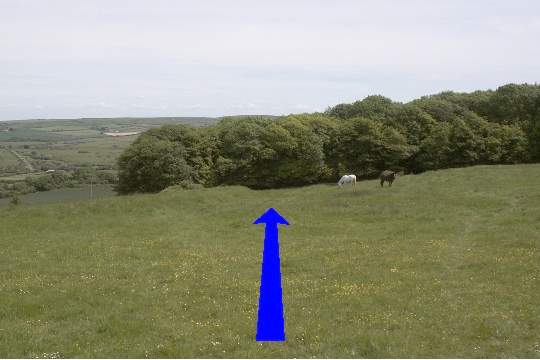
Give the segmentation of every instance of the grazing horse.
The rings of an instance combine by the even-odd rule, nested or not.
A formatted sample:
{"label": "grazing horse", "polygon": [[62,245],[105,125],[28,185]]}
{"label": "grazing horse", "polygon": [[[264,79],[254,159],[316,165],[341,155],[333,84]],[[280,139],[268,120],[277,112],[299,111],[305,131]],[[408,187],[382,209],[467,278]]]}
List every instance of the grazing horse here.
{"label": "grazing horse", "polygon": [[354,191],[356,187],[356,176],[352,174],[350,175],[344,175],[337,183],[340,188],[343,184],[350,183],[352,184],[353,190]]}
{"label": "grazing horse", "polygon": [[388,170],[384,170],[380,175],[380,184],[382,188],[383,186],[385,181],[388,182],[390,187],[391,187],[394,180],[398,177],[398,173]]}

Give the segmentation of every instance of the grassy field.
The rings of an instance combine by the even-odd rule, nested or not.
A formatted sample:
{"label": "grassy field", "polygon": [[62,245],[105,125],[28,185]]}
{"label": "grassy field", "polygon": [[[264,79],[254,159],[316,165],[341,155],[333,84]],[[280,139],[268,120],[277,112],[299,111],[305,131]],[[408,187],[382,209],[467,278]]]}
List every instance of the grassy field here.
{"label": "grassy field", "polygon": [[[8,206],[0,208],[0,357],[452,357],[540,357],[540,165],[487,166],[431,172],[399,178],[392,188],[380,188],[376,181],[360,181],[356,193],[329,184],[290,189],[254,191],[241,187],[225,187],[197,190],[168,189],[162,194],[130,196],[61,204]],[[287,341],[283,343],[256,343],[255,333],[263,226],[250,224],[268,207],[275,207],[290,221],[290,227],[279,227]]]}
{"label": "grassy field", "polygon": [[116,137],[104,137],[89,139],[75,143],[62,143],[40,148],[39,150],[22,150],[27,156],[31,156],[31,151],[35,151],[57,161],[68,164],[73,164],[77,166],[86,166],[84,165],[97,166],[104,165],[115,166],[117,159],[120,155],[136,138],[136,136]]}
{"label": "grassy field", "polygon": [[12,172],[14,173],[21,172],[25,172],[25,167],[14,154],[7,149],[3,148],[0,148],[0,173],[8,173]]}
{"label": "grassy field", "polygon": [[[84,186],[86,187],[66,188],[47,191],[36,192],[18,196],[20,204],[44,204],[66,202],[81,200],[90,200],[90,186]],[[115,196],[116,194],[113,190],[111,185],[93,185],[92,190],[92,198],[99,198]],[[0,201],[0,206],[6,206],[11,203],[12,198],[2,198]]]}

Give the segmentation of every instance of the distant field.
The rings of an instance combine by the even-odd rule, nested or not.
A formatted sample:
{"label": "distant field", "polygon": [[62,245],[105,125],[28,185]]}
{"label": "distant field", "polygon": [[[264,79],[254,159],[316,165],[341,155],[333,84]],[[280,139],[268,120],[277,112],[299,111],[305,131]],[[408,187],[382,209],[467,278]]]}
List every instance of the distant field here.
{"label": "distant field", "polygon": [[27,169],[1,148],[12,148],[24,156],[37,170],[60,169],[68,168],[73,169],[90,166],[95,167],[115,168],[117,159],[123,150],[136,139],[138,135],[119,137],[106,136],[104,132],[143,132],[151,128],[167,124],[183,123],[198,126],[207,125],[217,120],[213,118],[124,118],[102,119],[36,120],[0,122],[0,127],[11,127],[13,131],[0,131],[0,182],[6,176],[10,176],[27,173]]}
{"label": "distant field", "polygon": [[[380,188],[376,181],[360,181],[356,192],[329,184],[279,190],[253,191],[239,186],[196,190],[169,189],[160,194],[130,196],[56,204],[5,206],[0,209],[0,357],[226,357],[230,358],[267,357],[474,358],[540,358],[540,204],[540,165],[483,166],[432,172],[399,178],[392,188]],[[263,226],[250,224],[268,207],[275,207],[290,221],[290,227],[280,227],[281,258],[287,342],[283,343],[255,343],[255,335]]]}
{"label": "distant field", "polygon": [[0,173],[15,173],[25,171],[25,168],[14,154],[7,149],[0,148]]}
{"label": "distant field", "polygon": [[108,165],[112,166],[116,164],[117,159],[123,150],[137,138],[137,136],[131,136],[127,137],[120,137],[116,138],[110,137],[103,137],[87,139],[73,143],[59,143],[45,147],[37,147],[20,151],[30,157],[33,150],[50,158],[63,163],[79,166],[90,165]]}
{"label": "distant field", "polygon": [[46,174],[46,172],[39,171],[41,172],[36,172],[29,174],[25,173],[13,175],[3,176],[0,177],[0,182],[12,182],[23,181],[29,176],[38,176]]}
{"label": "distant field", "polygon": [[38,142],[47,141],[53,141],[66,140],[72,137],[67,134],[63,135],[56,133],[40,131],[41,130],[33,129],[22,128],[11,132],[0,132],[0,142],[17,141],[40,141]]}

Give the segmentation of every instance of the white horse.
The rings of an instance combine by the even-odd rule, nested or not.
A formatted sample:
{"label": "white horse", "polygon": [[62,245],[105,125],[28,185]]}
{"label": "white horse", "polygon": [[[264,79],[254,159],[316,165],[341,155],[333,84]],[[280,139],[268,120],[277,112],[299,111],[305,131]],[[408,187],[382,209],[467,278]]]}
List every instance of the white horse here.
{"label": "white horse", "polygon": [[344,175],[337,183],[339,187],[347,183],[351,183],[354,191],[356,187],[356,176],[352,174],[350,175]]}

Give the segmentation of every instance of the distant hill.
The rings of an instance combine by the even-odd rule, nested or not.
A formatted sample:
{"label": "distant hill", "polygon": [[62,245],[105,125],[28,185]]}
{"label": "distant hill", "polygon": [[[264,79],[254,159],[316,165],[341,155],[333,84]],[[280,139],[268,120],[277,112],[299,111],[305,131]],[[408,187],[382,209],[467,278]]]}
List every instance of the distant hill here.
{"label": "distant hill", "polygon": [[65,123],[81,122],[90,123],[113,123],[117,124],[136,123],[156,123],[160,124],[165,123],[179,123],[177,122],[195,124],[205,124],[214,122],[218,120],[218,118],[210,117],[116,117],[112,118],[52,118],[36,119],[14,120],[8,120],[0,121],[0,125],[3,123],[9,123],[9,126],[13,126],[13,124],[26,124],[38,122],[40,124],[51,122],[55,122],[56,124],[64,122]]}
{"label": "distant hill", "polygon": [[211,117],[124,117],[102,118],[40,118],[32,119],[4,120],[0,121],[0,129],[9,127],[16,123],[23,123],[25,124],[37,122],[41,124],[44,122],[52,122],[59,123],[64,122],[68,123],[79,122],[106,123],[114,123],[118,124],[133,123],[156,123],[160,124],[167,123],[185,123],[194,125],[209,124],[224,118],[243,118],[258,117],[271,119],[272,118],[277,118],[280,116],[272,115],[229,115],[231,116]]}
{"label": "distant hill", "polygon": [[223,116],[218,118],[219,120],[224,119],[234,119],[253,118],[271,119],[275,119],[280,117],[282,116],[274,115],[232,115],[228,116]]}

